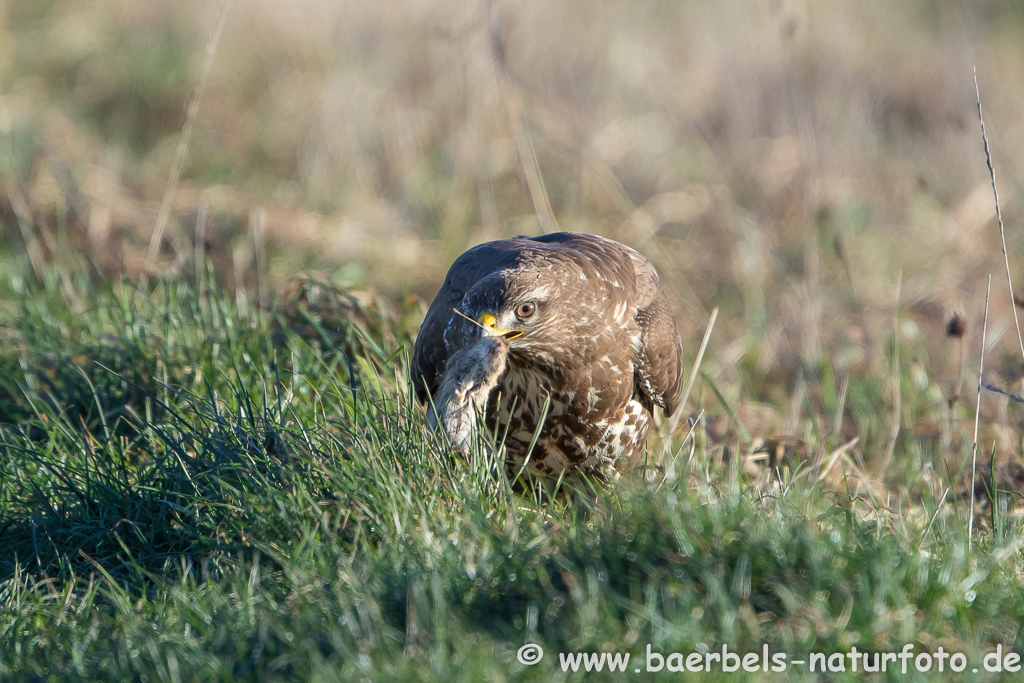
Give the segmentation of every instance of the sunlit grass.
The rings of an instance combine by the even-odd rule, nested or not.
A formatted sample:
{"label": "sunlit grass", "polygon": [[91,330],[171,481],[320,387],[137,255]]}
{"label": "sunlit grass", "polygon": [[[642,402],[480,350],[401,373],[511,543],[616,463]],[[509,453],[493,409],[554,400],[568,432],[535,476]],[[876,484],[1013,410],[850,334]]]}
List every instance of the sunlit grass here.
{"label": "sunlit grass", "polygon": [[[1023,637],[1013,625],[1024,619],[1018,522],[1004,518],[985,526],[968,553],[964,504],[953,493],[943,503],[902,467],[888,475],[919,491],[882,499],[854,476],[823,479],[814,455],[782,454],[774,472],[748,462],[746,472],[697,425],[692,442],[676,442],[612,487],[571,480],[556,498],[512,492],[484,456],[461,461],[425,433],[421,410],[410,403],[402,333],[341,319],[329,334],[318,317],[282,303],[240,310],[234,298],[208,280],[202,294],[187,280],[161,280],[142,293],[129,284],[74,279],[84,308],[76,311],[55,288],[27,276],[2,283],[18,310],[5,319],[0,440],[0,672],[4,678],[289,679],[559,679],[557,652],[583,651],[688,652],[707,647],[790,653],[897,650],[909,641],[921,652],[941,645],[977,658],[996,643],[1020,651]],[[517,663],[515,652],[527,641],[541,643],[549,656],[534,668]],[[342,330],[366,343],[341,347]],[[895,460],[909,457],[901,441]]]}

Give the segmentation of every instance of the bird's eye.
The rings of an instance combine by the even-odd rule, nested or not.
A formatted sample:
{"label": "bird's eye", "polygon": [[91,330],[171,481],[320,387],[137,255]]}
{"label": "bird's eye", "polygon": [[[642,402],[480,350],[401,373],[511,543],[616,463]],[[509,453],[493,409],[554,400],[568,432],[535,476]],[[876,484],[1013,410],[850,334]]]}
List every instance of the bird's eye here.
{"label": "bird's eye", "polygon": [[527,302],[519,305],[515,311],[516,316],[523,320],[531,317],[536,313],[536,304],[531,302]]}

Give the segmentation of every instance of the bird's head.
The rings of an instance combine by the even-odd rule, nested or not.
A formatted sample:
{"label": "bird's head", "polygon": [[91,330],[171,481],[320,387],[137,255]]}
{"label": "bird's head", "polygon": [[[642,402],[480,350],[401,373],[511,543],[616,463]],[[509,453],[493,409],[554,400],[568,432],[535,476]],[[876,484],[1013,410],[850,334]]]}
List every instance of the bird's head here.
{"label": "bird's head", "polygon": [[557,286],[544,276],[544,272],[534,270],[504,271],[492,274],[478,283],[465,295],[463,313],[475,322],[473,335],[501,337],[508,343],[510,351],[528,351],[532,348],[548,344],[559,325],[559,319],[551,302],[555,300],[557,293]]}

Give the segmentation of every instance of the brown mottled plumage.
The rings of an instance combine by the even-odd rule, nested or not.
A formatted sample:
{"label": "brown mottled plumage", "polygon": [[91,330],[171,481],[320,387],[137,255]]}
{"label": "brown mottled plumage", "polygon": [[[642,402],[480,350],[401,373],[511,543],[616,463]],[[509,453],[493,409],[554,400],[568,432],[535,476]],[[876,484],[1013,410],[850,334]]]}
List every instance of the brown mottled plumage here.
{"label": "brown mottled plumage", "polygon": [[[520,466],[538,425],[541,431],[529,460],[532,468],[545,474],[580,468],[608,475],[620,456],[632,456],[642,449],[656,405],[669,417],[677,407],[682,379],[682,350],[675,323],[652,264],[637,252],[614,241],[588,234],[557,233],[534,238],[522,237],[485,243],[467,251],[454,262],[420,329],[412,360],[414,386],[419,400],[440,399],[438,411],[446,410],[455,387],[473,387],[476,404],[486,395],[486,421],[504,435],[510,468]],[[485,337],[507,345],[507,357],[500,363],[477,342]],[[485,324],[486,330],[457,314],[453,309]],[[452,425],[471,424],[455,412]]]}

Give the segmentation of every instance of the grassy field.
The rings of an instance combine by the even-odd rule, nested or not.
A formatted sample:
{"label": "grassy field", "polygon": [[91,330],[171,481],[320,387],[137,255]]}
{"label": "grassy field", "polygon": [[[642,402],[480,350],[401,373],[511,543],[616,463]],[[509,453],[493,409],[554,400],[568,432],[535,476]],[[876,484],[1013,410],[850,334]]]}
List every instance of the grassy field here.
{"label": "grassy field", "polygon": [[[982,381],[1007,393],[1023,394],[1021,355],[977,114],[972,69],[976,65],[1002,204],[1010,275],[1023,286],[1024,16],[1017,2],[620,2],[605,0],[529,3],[398,0],[394,3],[9,0],[0,12],[0,680],[582,680],[817,679],[802,663],[781,672],[674,672],[670,653],[770,652],[809,662],[812,653],[963,652],[966,670],[887,671],[888,679],[987,680],[986,652],[1024,654],[1023,407],[1005,394],[978,388],[988,275],[993,275]],[[643,460],[612,486],[571,479],[553,491],[514,488],[481,453],[463,461],[426,432],[407,379],[410,343],[450,261],[480,240],[555,229],[595,232],[635,246],[655,262],[678,317],[694,388],[678,429],[660,423]],[[560,653],[631,653],[624,672],[562,672]],[[540,663],[525,665],[516,654],[529,642],[544,648]],[[647,671],[647,647],[667,659],[660,672]],[[697,351],[716,309],[706,354],[696,367]],[[859,679],[849,660],[829,680]]]}
{"label": "grassy field", "polygon": [[[921,651],[963,652],[975,667],[990,647],[1021,651],[1024,598],[1019,521],[1008,518],[1005,494],[979,523],[973,548],[967,549],[967,507],[956,492],[943,496],[946,477],[900,463],[908,493],[895,498],[858,479],[856,465],[808,422],[806,457],[783,455],[770,471],[741,437],[724,459],[703,428],[653,441],[649,461],[611,488],[576,480],[552,499],[539,490],[518,495],[484,457],[464,462],[430,439],[409,396],[406,327],[362,311],[332,289],[307,282],[288,302],[258,308],[186,279],[152,282],[147,290],[74,278],[70,284],[90,305],[78,311],[68,304],[58,274],[40,282],[30,275],[4,279],[5,321],[0,402],[0,576],[0,676],[6,679],[141,678],[148,680],[345,680],[366,679],[549,680],[562,676],[555,653],[628,652],[646,668],[646,645],[663,654],[713,650],[786,652],[793,661],[812,652],[899,651],[905,642]],[[540,643],[549,656],[531,668],[518,663],[515,652],[526,642]],[[895,460],[914,458],[916,437],[901,440]],[[916,403],[919,394],[908,380],[903,401]]]}

